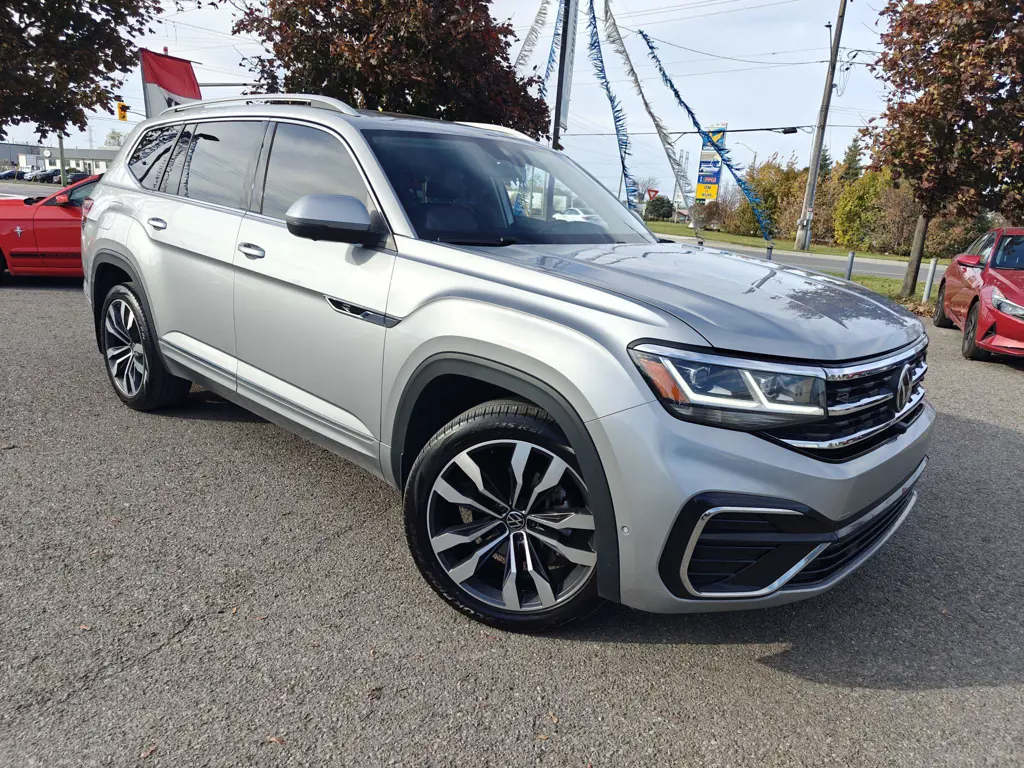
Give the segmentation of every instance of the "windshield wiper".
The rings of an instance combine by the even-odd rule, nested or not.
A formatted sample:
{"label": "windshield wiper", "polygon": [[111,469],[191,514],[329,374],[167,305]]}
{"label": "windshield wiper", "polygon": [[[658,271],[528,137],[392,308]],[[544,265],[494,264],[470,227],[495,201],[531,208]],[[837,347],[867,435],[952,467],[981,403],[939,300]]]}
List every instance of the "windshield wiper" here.
{"label": "windshield wiper", "polygon": [[443,238],[438,238],[438,241],[458,245],[481,246],[500,247],[518,244],[519,240],[512,237],[500,237],[492,240],[479,239]]}

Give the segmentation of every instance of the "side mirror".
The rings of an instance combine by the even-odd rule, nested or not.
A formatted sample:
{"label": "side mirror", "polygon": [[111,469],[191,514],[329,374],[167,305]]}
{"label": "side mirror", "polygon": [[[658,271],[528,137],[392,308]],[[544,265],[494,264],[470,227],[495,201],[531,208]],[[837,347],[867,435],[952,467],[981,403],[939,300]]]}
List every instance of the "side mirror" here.
{"label": "side mirror", "polygon": [[55,199],[55,203],[59,206],[66,206],[70,205],[70,200],[68,194],[58,194]]}
{"label": "side mirror", "polygon": [[295,236],[307,239],[351,243],[367,246],[377,243],[381,233],[371,231],[371,218],[366,206],[357,198],[344,195],[319,194],[304,196],[293,203],[286,213],[285,218],[289,232]]}
{"label": "side mirror", "polygon": [[981,258],[979,255],[971,254],[962,254],[955,258],[956,263],[965,268],[979,268],[981,266]]}

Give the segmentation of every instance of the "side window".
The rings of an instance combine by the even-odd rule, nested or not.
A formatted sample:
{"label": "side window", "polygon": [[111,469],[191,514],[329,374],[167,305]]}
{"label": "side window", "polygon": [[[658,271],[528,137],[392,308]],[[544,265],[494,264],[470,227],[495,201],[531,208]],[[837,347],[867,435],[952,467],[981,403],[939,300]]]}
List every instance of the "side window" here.
{"label": "side window", "polygon": [[980,262],[982,264],[986,264],[992,252],[996,239],[996,233],[988,233],[982,240],[978,247],[978,250],[973,252],[981,257]]}
{"label": "side window", "polygon": [[69,201],[73,206],[81,207],[85,199],[91,195],[98,181],[88,183],[78,186],[71,190],[69,194]]}
{"label": "side window", "polygon": [[164,175],[159,187],[159,191],[171,194],[177,194],[182,173],[195,131],[196,125],[192,124],[185,127],[180,134],[172,152]]}
{"label": "side window", "polygon": [[368,191],[348,151],[339,139],[321,130],[309,127],[279,122],[276,129],[268,162],[261,213],[268,217],[283,219],[288,208],[299,198],[311,194],[332,194],[349,195],[360,199],[372,213],[374,208],[369,198]]}
{"label": "side window", "polygon": [[265,123],[257,121],[240,121],[236,122],[210,122],[197,124],[187,154],[178,190],[179,195],[187,198],[234,208],[245,208],[248,196],[245,183],[251,166],[255,161],[265,129]]}
{"label": "side window", "polygon": [[1024,235],[1004,235],[1000,242],[993,266],[998,269],[1024,270]]}
{"label": "side window", "polygon": [[128,168],[133,175],[145,189],[156,190],[181,126],[174,125],[154,129],[145,133],[128,161]]}

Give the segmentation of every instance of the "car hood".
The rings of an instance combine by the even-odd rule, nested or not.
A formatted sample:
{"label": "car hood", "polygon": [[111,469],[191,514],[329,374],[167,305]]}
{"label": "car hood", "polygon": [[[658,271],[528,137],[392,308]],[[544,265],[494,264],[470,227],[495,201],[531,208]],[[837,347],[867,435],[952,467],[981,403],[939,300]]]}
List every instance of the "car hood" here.
{"label": "car hood", "polygon": [[1024,270],[993,269],[989,270],[993,276],[992,283],[1001,289],[1007,299],[1019,303],[1024,300]]}
{"label": "car hood", "polygon": [[725,350],[820,361],[850,360],[880,354],[912,343],[925,333],[918,318],[893,302],[852,283],[813,272],[717,250],[679,244],[604,245],[516,245],[500,248],[499,255],[527,266],[639,300],[670,313],[694,329],[714,347]]}

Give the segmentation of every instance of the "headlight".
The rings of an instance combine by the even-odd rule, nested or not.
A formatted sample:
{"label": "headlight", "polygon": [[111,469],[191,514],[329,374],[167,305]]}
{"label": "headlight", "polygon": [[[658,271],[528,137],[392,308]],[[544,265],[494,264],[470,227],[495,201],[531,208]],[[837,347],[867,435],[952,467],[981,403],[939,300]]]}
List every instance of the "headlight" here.
{"label": "headlight", "polygon": [[1008,300],[997,287],[994,287],[992,293],[992,303],[995,309],[1005,314],[1024,319],[1024,307]]}
{"label": "headlight", "polygon": [[632,358],[662,403],[675,415],[682,419],[710,425],[751,431],[817,420],[825,417],[825,372],[820,368],[725,357],[648,344],[629,349]]}

